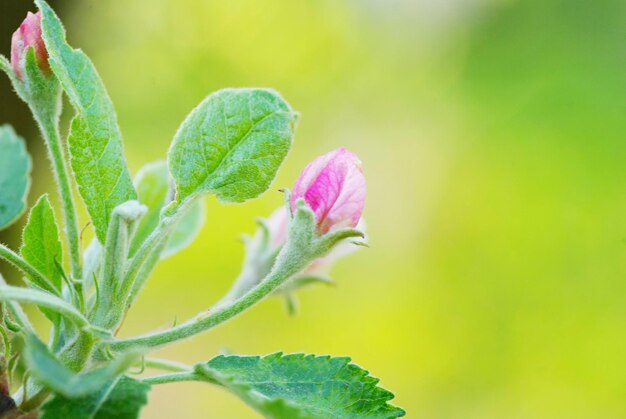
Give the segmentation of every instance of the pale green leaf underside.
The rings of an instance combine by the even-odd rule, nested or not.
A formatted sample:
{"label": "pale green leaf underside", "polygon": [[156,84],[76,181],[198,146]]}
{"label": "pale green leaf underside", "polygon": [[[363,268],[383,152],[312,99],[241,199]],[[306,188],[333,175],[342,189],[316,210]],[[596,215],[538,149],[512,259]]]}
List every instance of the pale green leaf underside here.
{"label": "pale green leaf underside", "polygon": [[277,353],[266,357],[250,356],[220,356],[197,368],[226,387],[267,417],[279,419],[308,418],[392,418],[404,416],[404,411],[388,403],[394,396],[389,391],[377,386],[379,380],[370,376],[368,372],[351,363],[349,358],[297,354],[287,355]]}
{"label": "pale green leaf underside", "polygon": [[57,289],[61,290],[62,284],[62,280],[60,268],[63,260],[62,253],[62,246],[59,237],[59,232],[54,212],[47,195],[43,195],[32,208],[29,215],[28,220],[23,232],[21,254],[25,260],[32,265],[47,278],[48,278]]}
{"label": "pale green leaf underside", "polygon": [[137,419],[141,410],[147,402],[147,395],[151,386],[123,375],[119,381],[114,380],[106,384],[98,391],[86,397],[69,399],[57,394],[43,406],[44,413],[41,419],[108,419],[112,418],[123,419]]}
{"label": "pale green leaf underside", "polygon": [[26,149],[23,139],[17,135],[11,126],[3,124],[0,128],[0,230],[12,224],[25,211],[27,195],[30,185],[30,179],[31,161]]}
{"label": "pale green leaf underside", "polygon": [[187,210],[185,214],[177,224],[171,234],[166,246],[160,255],[161,259],[167,258],[183,250],[193,242],[200,232],[204,224],[206,216],[206,207],[204,199],[198,197]]}
{"label": "pale green leaf underside", "polygon": [[49,54],[49,60],[52,70],[59,80],[71,103],[76,111],[76,115],[72,121],[68,140],[72,166],[79,189],[90,215],[100,241],[104,242],[112,210],[121,203],[134,199],[136,195],[123,153],[122,141],[113,105],[95,68],[87,56],[82,51],[71,48],[65,41],[65,31],[60,21],[51,8],[42,0],[35,0],[43,15],[42,24],[43,37]]}
{"label": "pale green leaf underside", "polygon": [[216,194],[219,200],[226,203],[241,202],[257,197],[268,189],[291,146],[295,128],[296,114],[277,92],[269,89],[252,89],[223,89],[207,97],[186,119],[178,130],[168,155],[168,166],[176,183],[179,202],[194,194],[205,193]]}
{"label": "pale green leaf underside", "polygon": [[[131,257],[143,242],[157,226],[159,222],[161,211],[172,199],[170,175],[165,161],[157,161],[144,165],[135,177],[134,184],[138,194],[138,200],[149,209],[143,217],[133,237],[130,249]],[[192,243],[200,231],[204,223],[205,215],[205,205],[203,200],[199,198],[187,209],[186,214],[179,220],[171,234],[167,244],[161,254],[161,258],[166,258],[182,250]]]}
{"label": "pale green leaf underside", "polygon": [[135,176],[134,183],[138,196],[138,200],[148,208],[147,212],[142,218],[134,234],[129,251],[130,257],[134,254],[149,235],[158,226],[161,210],[167,201],[169,186],[169,175],[165,162],[161,161],[157,161],[143,166]]}

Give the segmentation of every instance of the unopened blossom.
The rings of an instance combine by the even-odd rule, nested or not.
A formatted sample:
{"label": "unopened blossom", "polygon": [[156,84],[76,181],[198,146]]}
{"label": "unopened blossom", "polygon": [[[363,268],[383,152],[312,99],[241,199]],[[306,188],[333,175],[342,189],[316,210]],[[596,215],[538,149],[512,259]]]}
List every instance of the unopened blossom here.
{"label": "unopened blossom", "polygon": [[315,214],[318,233],[323,234],[334,228],[345,227],[354,227],[358,224],[363,210],[366,193],[366,185],[361,162],[356,155],[342,147],[317,158],[305,167],[293,188],[291,199],[291,208],[295,211],[297,199],[302,198]]}
{"label": "unopened blossom", "polygon": [[11,52],[11,64],[17,76],[21,79],[24,73],[23,69],[25,56],[29,48],[33,47],[36,60],[39,66],[46,74],[50,74],[51,70],[48,61],[48,54],[42,37],[41,22],[42,17],[41,12],[34,13],[28,12],[24,21],[14,33],[12,37]]}

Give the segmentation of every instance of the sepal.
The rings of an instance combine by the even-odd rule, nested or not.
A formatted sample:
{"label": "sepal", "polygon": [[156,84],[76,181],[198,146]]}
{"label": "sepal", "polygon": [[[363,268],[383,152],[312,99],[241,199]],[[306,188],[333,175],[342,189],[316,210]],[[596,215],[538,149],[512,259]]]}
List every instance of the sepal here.
{"label": "sepal", "polygon": [[47,74],[41,69],[36,60],[34,48],[29,47],[26,52],[23,59],[23,66],[24,72],[21,78],[17,75],[8,61],[4,56],[0,56],[0,69],[6,73],[10,80],[16,93],[23,101],[29,105],[36,119],[46,116],[56,119],[59,117],[61,110],[61,98],[62,90],[58,79],[53,75]]}
{"label": "sepal", "polygon": [[290,196],[289,190],[281,190],[285,195],[285,212],[278,210],[268,219],[258,219],[257,223],[259,227],[254,237],[245,236],[243,240],[245,245],[245,257],[240,275],[227,295],[217,305],[223,306],[241,297],[258,285],[270,272],[275,265],[280,264],[299,263],[304,267],[275,290],[272,294],[285,296],[289,313],[295,312],[291,309],[296,306],[294,292],[304,286],[314,283],[332,284],[333,282],[325,273],[334,260],[348,253],[342,250],[332,257],[327,255],[341,244],[343,247],[350,244],[345,242],[350,238],[364,239],[365,235],[361,230],[349,228],[339,229],[321,235],[317,232],[315,214],[302,198],[298,200],[295,211],[291,215]]}

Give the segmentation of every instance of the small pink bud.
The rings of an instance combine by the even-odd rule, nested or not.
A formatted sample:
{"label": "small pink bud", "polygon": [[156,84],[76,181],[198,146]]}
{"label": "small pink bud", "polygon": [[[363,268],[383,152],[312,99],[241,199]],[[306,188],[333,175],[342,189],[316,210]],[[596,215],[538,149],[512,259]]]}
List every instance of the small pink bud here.
{"label": "small pink bud", "polygon": [[291,200],[291,207],[295,212],[297,200],[302,197],[315,214],[318,232],[323,234],[337,227],[354,227],[358,224],[363,210],[366,193],[366,183],[358,157],[346,149],[342,147],[317,158],[305,167],[293,188]]}
{"label": "small pink bud", "polygon": [[11,63],[15,72],[20,80],[23,76],[23,63],[26,52],[30,46],[33,48],[37,62],[40,68],[47,74],[51,73],[50,67],[48,61],[48,54],[42,37],[41,24],[42,17],[41,12],[34,13],[28,12],[27,16],[21,25],[14,33],[12,37],[11,52]]}

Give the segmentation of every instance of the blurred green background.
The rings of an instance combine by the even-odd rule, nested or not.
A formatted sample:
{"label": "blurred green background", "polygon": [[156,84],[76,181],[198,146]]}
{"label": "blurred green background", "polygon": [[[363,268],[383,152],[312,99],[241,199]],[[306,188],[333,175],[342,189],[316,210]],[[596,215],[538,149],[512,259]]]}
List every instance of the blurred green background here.
{"label": "blurred green background", "polygon": [[[290,187],[303,166],[317,155],[344,144],[362,158],[369,188],[365,213],[372,246],[340,262],[331,272],[339,286],[310,288],[300,293],[301,313],[290,319],[278,299],[270,299],[208,334],[160,351],[160,355],[190,363],[208,359],[224,349],[243,354],[264,354],[276,351],[347,355],[382,379],[382,384],[396,393],[395,403],[407,409],[407,417],[444,418],[626,418],[626,4],[623,0],[267,0],[107,0],[54,3],[68,27],[70,43],[87,51],[99,69],[118,110],[130,166],[134,172],[146,162],[163,158],[180,121],[205,95],[227,85],[276,87],[302,116],[295,145],[274,186],[261,199],[239,206],[222,206],[210,199],[205,229],[192,247],[161,264],[125,323],[123,335],[144,332],[193,315],[219,298],[237,273],[242,255],[239,233],[254,231],[254,217],[268,214],[282,202],[278,187]],[[257,415],[224,391],[200,384],[173,384],[154,388],[145,418],[253,418]],[[26,138],[35,158],[35,180],[30,203],[44,190],[53,190],[42,146],[23,105],[14,98],[4,77],[0,83],[1,122],[12,122]],[[2,53],[8,54],[10,34],[32,6],[26,1],[1,0]],[[0,238],[18,246],[20,226],[15,226]]]}

